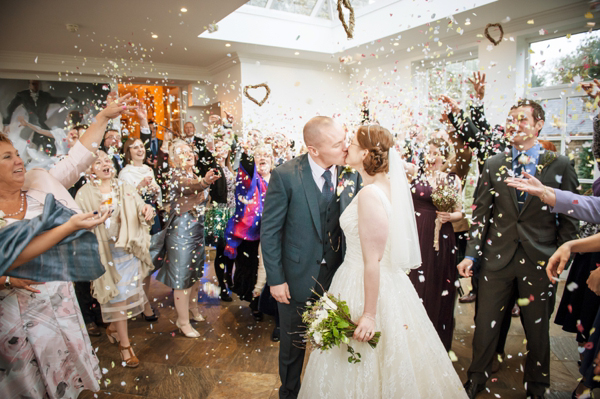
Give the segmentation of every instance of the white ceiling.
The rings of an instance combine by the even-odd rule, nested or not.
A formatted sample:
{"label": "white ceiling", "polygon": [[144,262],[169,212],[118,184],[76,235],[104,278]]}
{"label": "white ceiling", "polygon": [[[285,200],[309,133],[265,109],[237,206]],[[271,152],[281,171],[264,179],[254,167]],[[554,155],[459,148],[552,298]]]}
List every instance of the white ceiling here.
{"label": "white ceiling", "polygon": [[[123,65],[130,61],[195,67],[204,72],[232,57],[240,56],[288,58],[304,62],[331,62],[337,65],[339,56],[362,54],[368,57],[405,57],[407,48],[421,46],[432,41],[434,36],[425,22],[432,21],[431,26],[441,26],[437,39],[458,48],[463,44],[485,39],[477,38],[488,22],[499,22],[510,17],[503,25],[506,33],[533,28],[546,29],[552,33],[553,27],[568,21],[576,29],[584,29],[586,21],[582,15],[589,9],[590,2],[585,0],[500,0],[469,10],[474,3],[467,6],[448,0],[418,0],[420,13],[381,15],[399,25],[396,33],[382,32],[383,38],[356,46],[357,42],[345,42],[346,52],[324,53],[305,48],[296,55],[292,47],[229,41],[231,47],[225,47],[226,41],[215,38],[198,38],[210,23],[219,22],[242,6],[247,0],[176,0],[169,2],[162,0],[108,0],[98,1],[62,0],[58,2],[43,0],[4,1],[0,15],[0,58],[8,54],[26,53],[32,64],[35,54],[51,54],[71,59],[75,56],[115,60]],[[456,7],[452,12],[455,23],[448,28],[449,19],[431,15],[449,3]],[[252,32],[236,27],[229,27],[224,23],[217,33],[221,35],[233,34],[229,30],[240,29],[242,34]],[[65,27],[68,23],[80,25],[77,33],[69,33]],[[379,32],[376,20],[366,29]],[[273,36],[290,33],[282,30],[269,32]],[[526,23],[533,17],[536,21],[533,26]],[[471,25],[464,25],[466,18],[470,19]],[[181,6],[189,10],[185,13],[180,12]],[[152,33],[159,36],[155,39],[151,38]],[[461,27],[462,33],[457,32],[457,27]],[[399,46],[392,46],[393,42],[398,42]],[[598,11],[594,20],[598,21]],[[419,54],[411,53],[411,58]]]}

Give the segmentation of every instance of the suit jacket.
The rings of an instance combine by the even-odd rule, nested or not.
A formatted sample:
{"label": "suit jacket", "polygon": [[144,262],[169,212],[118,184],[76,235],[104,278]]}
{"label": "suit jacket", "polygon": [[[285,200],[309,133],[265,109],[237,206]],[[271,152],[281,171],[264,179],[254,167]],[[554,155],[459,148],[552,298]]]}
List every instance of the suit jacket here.
{"label": "suit jacket", "polygon": [[[473,223],[470,230],[466,255],[480,260],[482,268],[494,271],[504,268],[512,258],[520,242],[532,263],[542,266],[562,243],[576,238],[578,230],[578,222],[570,216],[553,214],[538,197],[528,195],[520,212],[517,204],[516,189],[507,186],[504,181],[512,167],[512,157],[511,148],[503,152],[495,155],[486,160],[478,183],[473,214]],[[536,176],[544,185],[573,192],[577,190],[578,180],[574,169],[567,157],[557,155],[550,151],[540,151]]]}
{"label": "suit jacket", "polygon": [[[308,154],[304,154],[279,166],[272,172],[265,200],[261,224],[261,243],[263,260],[267,274],[267,281],[270,286],[279,285],[287,281],[292,299],[298,302],[304,302],[310,297],[320,270],[323,253],[322,232],[319,207],[318,190],[315,185],[308,159]],[[343,192],[336,191],[340,205],[340,215],[360,188],[361,180],[357,172],[347,172],[338,167],[338,186],[344,186]],[[327,265],[336,268],[340,265]]]}

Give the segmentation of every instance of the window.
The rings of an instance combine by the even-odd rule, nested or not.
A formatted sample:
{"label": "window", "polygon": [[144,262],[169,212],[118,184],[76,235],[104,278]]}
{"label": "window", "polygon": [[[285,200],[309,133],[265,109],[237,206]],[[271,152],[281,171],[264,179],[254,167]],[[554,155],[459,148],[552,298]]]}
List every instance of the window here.
{"label": "window", "polygon": [[472,85],[465,81],[479,69],[479,62],[477,58],[455,61],[424,61],[413,63],[413,86],[419,90],[418,101],[415,108],[422,112],[425,108],[427,111],[426,116],[427,120],[423,121],[423,124],[428,125],[437,126],[439,118],[442,112],[442,106],[438,99],[441,94],[445,94],[463,104],[474,95]]}
{"label": "window", "polygon": [[569,157],[573,162],[582,187],[581,193],[585,193],[594,179],[595,160],[591,149],[593,134],[592,120],[597,110],[593,112],[585,92],[576,90],[577,83],[600,77],[600,31],[592,31],[552,38],[529,43],[529,74],[528,81],[532,91],[526,96],[540,102],[546,113],[546,122],[540,134],[540,139],[549,140],[556,146],[558,152]]}
{"label": "window", "polygon": [[600,30],[595,31],[578,33],[530,43],[529,48],[530,83],[532,87],[549,87],[574,82],[591,80],[600,77]]}

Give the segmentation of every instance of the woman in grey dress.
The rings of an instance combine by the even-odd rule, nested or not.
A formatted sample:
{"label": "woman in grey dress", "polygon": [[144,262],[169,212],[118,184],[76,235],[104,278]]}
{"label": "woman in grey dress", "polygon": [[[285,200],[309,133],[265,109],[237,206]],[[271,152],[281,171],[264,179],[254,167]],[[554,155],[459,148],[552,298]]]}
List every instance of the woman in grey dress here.
{"label": "woman in grey dress", "polygon": [[200,282],[202,277],[205,257],[204,240],[204,212],[208,197],[208,187],[220,177],[210,170],[204,178],[200,178],[194,173],[195,157],[193,150],[185,141],[175,140],[172,144],[169,153],[169,162],[173,167],[170,171],[169,187],[170,215],[167,223],[164,244],[164,256],[158,257],[155,263],[156,268],[162,266],[156,278],[160,282],[174,289],[174,301],[178,316],[176,325],[185,336],[195,339],[201,335],[191,326],[189,314],[191,311],[193,320],[203,321],[196,304]]}

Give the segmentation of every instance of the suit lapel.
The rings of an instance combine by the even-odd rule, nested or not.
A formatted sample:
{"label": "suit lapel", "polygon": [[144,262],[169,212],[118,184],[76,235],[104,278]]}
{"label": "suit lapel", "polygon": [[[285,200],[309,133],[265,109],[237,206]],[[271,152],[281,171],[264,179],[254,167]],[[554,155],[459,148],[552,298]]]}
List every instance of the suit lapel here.
{"label": "suit lapel", "polygon": [[[513,170],[512,159],[512,150],[507,150],[509,151],[505,151],[503,164],[507,169],[507,171],[511,171]],[[509,189],[510,195],[512,199],[517,213],[519,213],[519,209],[518,204],[516,193],[516,189],[510,187],[506,187]]]}
{"label": "suit lapel", "polygon": [[304,154],[304,158],[300,163],[300,176],[309,207],[312,219],[320,238],[323,239],[320,221],[320,212],[318,200],[320,193],[314,181],[308,158],[308,154]]}

